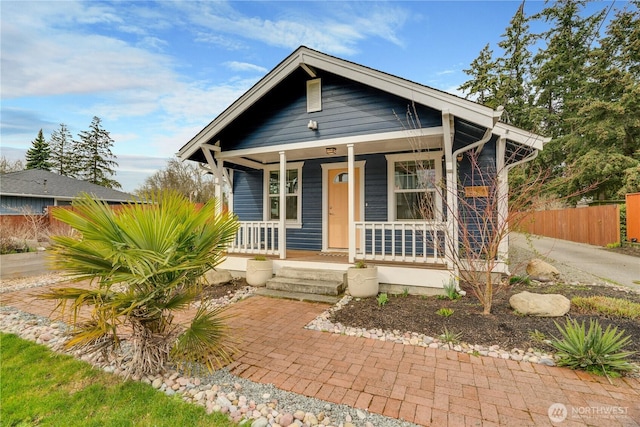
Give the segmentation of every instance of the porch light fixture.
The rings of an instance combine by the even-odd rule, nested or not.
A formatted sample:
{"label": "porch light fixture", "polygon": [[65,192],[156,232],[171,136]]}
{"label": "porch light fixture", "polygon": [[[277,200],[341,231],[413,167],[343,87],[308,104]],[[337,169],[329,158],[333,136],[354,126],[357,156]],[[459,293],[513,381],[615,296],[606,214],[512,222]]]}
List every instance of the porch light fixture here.
{"label": "porch light fixture", "polygon": [[314,131],[318,129],[318,125],[317,121],[311,120],[310,119],[307,126],[308,128],[309,129]]}
{"label": "porch light fixture", "polygon": [[326,150],[326,154],[329,155],[335,155],[337,150],[336,149],[335,147],[327,147]]}
{"label": "porch light fixture", "polygon": [[460,153],[456,156],[456,160],[459,162],[461,162],[463,159],[463,155],[464,154]]}

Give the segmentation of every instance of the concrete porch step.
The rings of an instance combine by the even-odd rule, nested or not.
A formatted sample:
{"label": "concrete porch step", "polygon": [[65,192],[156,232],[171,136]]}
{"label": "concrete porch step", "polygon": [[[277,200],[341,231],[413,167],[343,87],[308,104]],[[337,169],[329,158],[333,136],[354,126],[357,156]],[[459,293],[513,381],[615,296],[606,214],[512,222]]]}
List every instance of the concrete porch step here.
{"label": "concrete porch step", "polygon": [[305,293],[323,295],[340,295],[344,290],[344,284],[342,280],[338,281],[332,280],[322,280],[276,276],[268,281],[267,280],[266,287],[267,289],[300,293]]}
{"label": "concrete porch step", "polygon": [[279,298],[303,301],[333,304],[337,303],[341,298],[341,296],[325,295],[320,295],[316,294],[295,292],[276,290],[265,288],[263,287],[256,290],[257,295],[265,296],[275,298]]}
{"label": "concrete porch step", "polygon": [[[337,301],[337,296],[342,294],[345,288],[344,279],[344,272],[336,270],[316,269],[288,267],[283,267],[277,271],[276,276],[267,281],[265,289],[258,289],[259,294],[265,294],[270,291],[270,296],[296,299],[300,299],[327,302],[333,302]],[[312,299],[309,295],[322,296],[331,296],[333,299],[325,300],[316,298]]]}
{"label": "concrete porch step", "polygon": [[303,279],[322,281],[329,281],[344,282],[344,271],[321,269],[299,268],[291,267],[283,267],[278,270],[276,277]]}

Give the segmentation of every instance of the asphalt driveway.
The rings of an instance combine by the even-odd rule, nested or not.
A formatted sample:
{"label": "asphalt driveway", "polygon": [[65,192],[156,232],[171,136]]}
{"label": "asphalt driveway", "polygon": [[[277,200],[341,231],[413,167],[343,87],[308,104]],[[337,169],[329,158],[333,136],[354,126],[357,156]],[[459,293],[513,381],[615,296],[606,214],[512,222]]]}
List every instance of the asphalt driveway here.
{"label": "asphalt driveway", "polygon": [[529,238],[519,233],[511,233],[510,240],[510,249],[519,252],[518,257],[523,258],[522,251],[530,256],[542,259],[558,268],[566,277],[566,279],[589,283],[607,283],[625,286],[640,291],[640,258],[609,251],[601,247],[533,235]]}

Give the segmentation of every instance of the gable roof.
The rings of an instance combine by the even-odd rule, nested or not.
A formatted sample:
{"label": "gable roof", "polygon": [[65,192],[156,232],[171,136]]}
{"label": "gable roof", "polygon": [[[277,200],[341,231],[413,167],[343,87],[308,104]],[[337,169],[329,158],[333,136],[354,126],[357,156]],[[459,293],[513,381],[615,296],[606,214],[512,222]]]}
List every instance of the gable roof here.
{"label": "gable roof", "polygon": [[85,181],[79,180],[64,176],[48,171],[37,169],[29,169],[0,175],[0,195],[28,197],[57,198],[72,199],[76,197],[81,193],[88,193],[101,200],[112,202],[125,202],[130,200],[134,197],[130,194],[104,187]]}
{"label": "gable roof", "polygon": [[502,112],[466,99],[402,78],[301,46],[279,64],[197,134],[179,150],[178,156],[184,159],[190,158],[203,144],[207,144],[223,129],[251,107],[256,102],[297,69],[302,68],[313,78],[314,68],[324,70],[404,98],[439,111],[446,111],[456,117],[487,129],[497,128],[496,133],[516,142],[538,149],[549,139],[508,125],[497,124]]}

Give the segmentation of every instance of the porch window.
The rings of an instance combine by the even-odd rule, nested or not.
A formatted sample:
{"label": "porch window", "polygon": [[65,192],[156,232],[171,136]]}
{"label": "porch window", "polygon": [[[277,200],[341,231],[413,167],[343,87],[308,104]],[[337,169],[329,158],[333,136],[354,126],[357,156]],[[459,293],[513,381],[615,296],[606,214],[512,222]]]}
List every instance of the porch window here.
{"label": "porch window", "polygon": [[442,207],[441,196],[438,192],[436,187],[441,178],[441,152],[435,153],[420,153],[396,155],[388,155],[389,199],[389,218],[395,221],[428,220],[442,220],[441,211]]}
{"label": "porch window", "polygon": [[[299,164],[289,164],[286,173],[286,221],[290,224],[301,224],[301,191],[302,163]],[[280,186],[280,174],[279,165],[275,165],[265,170],[265,182],[267,187],[266,191],[265,216],[266,220],[276,221],[280,219]]]}

